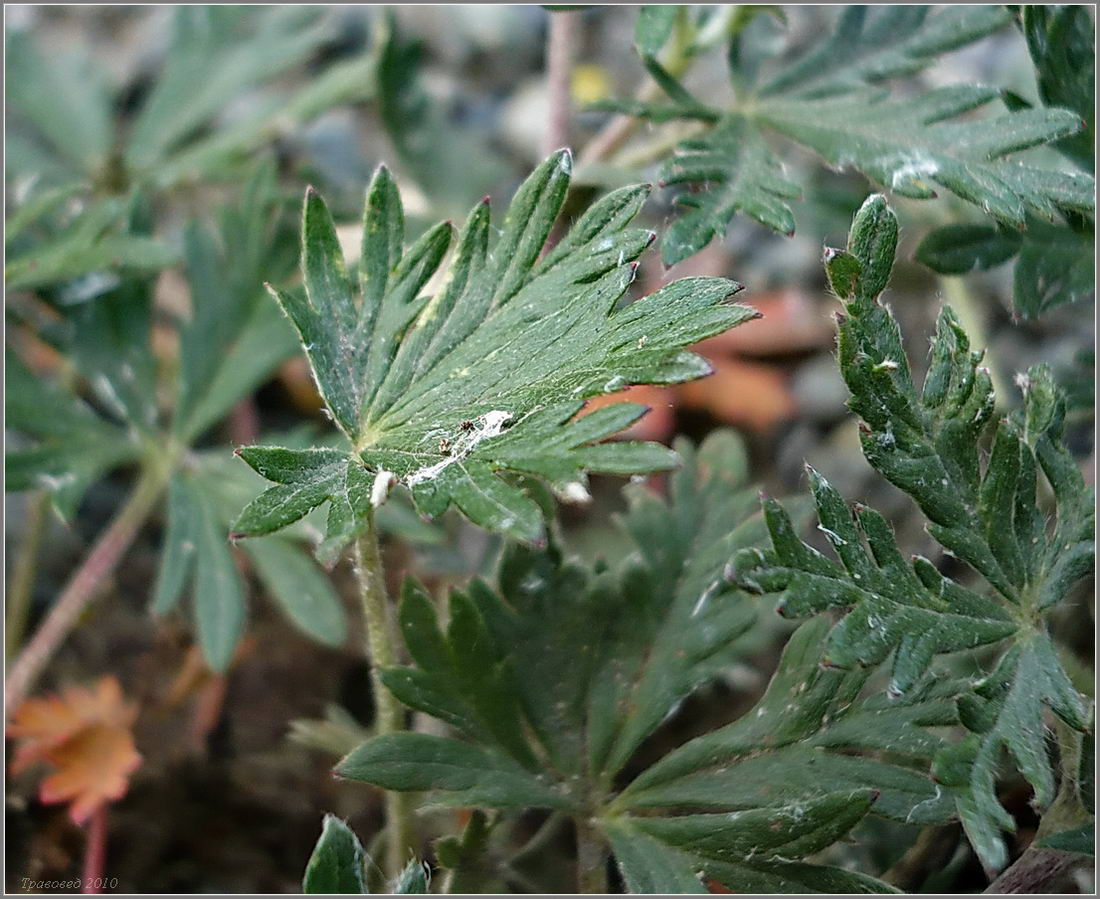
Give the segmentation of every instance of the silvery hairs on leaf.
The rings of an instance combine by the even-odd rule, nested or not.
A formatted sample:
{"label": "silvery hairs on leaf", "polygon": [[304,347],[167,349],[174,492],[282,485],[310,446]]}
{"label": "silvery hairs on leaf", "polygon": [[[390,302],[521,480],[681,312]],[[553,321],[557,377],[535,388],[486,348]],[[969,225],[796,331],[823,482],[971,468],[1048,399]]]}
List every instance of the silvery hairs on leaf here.
{"label": "silvery hairs on leaf", "polygon": [[577,418],[587,399],[638,384],[673,384],[709,374],[709,364],[685,347],[757,316],[751,308],[727,302],[742,286],[721,278],[684,278],[626,306],[621,303],[654,233],[629,226],[649,193],[648,185],[624,187],[600,199],[544,254],[545,243],[562,207],[571,177],[572,155],[563,149],[544,161],[517,191],[494,240],[488,198],[475,206],[456,236],[449,222],[430,228],[406,249],[404,217],[397,185],[386,167],[379,167],[367,191],[359,266],[353,275],[346,269],[332,218],[317,192],[307,191],[303,215],[302,264],[305,289],[271,290],[296,329],[332,419],[349,440],[351,451],[246,447],[240,457],[276,485],[247,506],[234,528],[238,536],[271,533],[329,501],[328,534],[320,554],[332,559],[363,526],[373,486],[382,471],[410,489],[420,513],[434,517],[454,503],[474,524],[524,540],[541,540],[544,524],[539,505],[501,474],[534,475],[565,497],[583,496],[588,472],[630,474],[671,468],[676,454],[654,443],[600,443],[646,413],[643,406],[623,402]]}

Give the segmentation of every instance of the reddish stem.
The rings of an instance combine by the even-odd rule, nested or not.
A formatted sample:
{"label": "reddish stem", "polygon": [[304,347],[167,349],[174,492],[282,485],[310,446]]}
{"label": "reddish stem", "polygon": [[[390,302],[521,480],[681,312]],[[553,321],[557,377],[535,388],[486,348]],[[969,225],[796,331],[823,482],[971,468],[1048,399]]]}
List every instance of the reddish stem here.
{"label": "reddish stem", "polygon": [[549,32],[547,46],[547,75],[549,112],[547,129],[544,135],[543,156],[547,156],[568,144],[571,107],[571,75],[579,22],[579,13],[575,11],[550,12]]}
{"label": "reddish stem", "polygon": [[133,493],[70,580],[48,615],[13,664],[5,684],[5,705],[11,714],[22,703],[42,670],[64,641],[103,581],[113,572],[122,556],[129,547],[163,491],[167,473],[159,469],[145,469]]}
{"label": "reddish stem", "polygon": [[108,828],[108,806],[105,802],[94,812],[88,825],[83,871],[83,892],[87,894],[98,894],[103,892],[102,885],[104,877]]}

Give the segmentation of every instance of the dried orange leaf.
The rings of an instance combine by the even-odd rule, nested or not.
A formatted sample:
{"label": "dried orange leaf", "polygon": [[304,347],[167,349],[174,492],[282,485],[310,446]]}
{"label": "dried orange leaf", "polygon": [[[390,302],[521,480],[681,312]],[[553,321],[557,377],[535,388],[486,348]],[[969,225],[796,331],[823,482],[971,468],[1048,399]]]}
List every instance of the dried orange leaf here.
{"label": "dried orange leaf", "polygon": [[93,687],[69,687],[59,695],[27,700],[18,709],[6,732],[9,738],[21,740],[10,767],[13,775],[41,760],[58,769],[42,781],[39,800],[47,804],[70,802],[70,817],[81,825],[104,803],[119,799],[126,791],[129,777],[142,761],[136,750],[131,729],[136,716],[136,706],[125,702],[117,680],[106,676]]}

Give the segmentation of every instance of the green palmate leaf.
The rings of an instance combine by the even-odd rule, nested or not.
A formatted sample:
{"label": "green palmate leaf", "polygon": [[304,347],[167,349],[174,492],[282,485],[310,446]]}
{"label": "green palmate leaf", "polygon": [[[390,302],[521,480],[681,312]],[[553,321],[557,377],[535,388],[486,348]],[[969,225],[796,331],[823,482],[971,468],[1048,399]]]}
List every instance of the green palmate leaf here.
{"label": "green palmate leaf", "polygon": [[1094,22],[1086,7],[1073,5],[1057,6],[1026,5],[1021,8],[1023,30],[1036,71],[1039,93],[1044,104],[1071,109],[1081,117],[1085,126],[1079,133],[1055,144],[1065,155],[1090,172],[1094,169],[1095,117],[1095,71]]}
{"label": "green palmate leaf", "polygon": [[997,90],[968,86],[941,87],[913,97],[891,98],[879,83],[924,69],[940,55],[988,35],[1009,21],[1009,14],[999,7],[856,7],[844,9],[834,32],[779,69],[772,78],[757,78],[758,52],[741,44],[759,40],[759,35],[735,34],[730,49],[731,74],[739,95],[733,108],[722,111],[700,103],[675,84],[658,79],[672,103],[620,103],[619,110],[663,122],[678,117],[716,123],[709,131],[681,142],[661,171],[665,183],[706,186],[700,194],[682,194],[678,200],[689,208],[668,232],[661,251],[667,265],[691,255],[723,231],[739,210],[779,232],[792,233],[795,221],[788,202],[801,196],[800,186],[791,180],[764,136],[770,131],[816,151],[833,168],[854,168],[878,184],[905,196],[927,199],[942,187],[977,205],[1004,224],[1022,228],[1029,212],[1051,218],[1061,209],[1092,210],[1093,179],[1081,173],[1056,171],[1005,159],[1010,154],[1080,132],[1080,114],[1063,109],[1020,109],[978,122],[957,117],[997,98]]}
{"label": "green palmate leaf", "polygon": [[401,629],[415,666],[383,671],[383,682],[403,703],[443,719],[473,741],[509,755],[519,765],[538,771],[537,758],[547,755],[562,774],[578,776],[587,769],[608,778],[621,768],[640,744],[684,698],[738,656],[736,640],[755,620],[755,608],[726,584],[721,575],[730,553],[760,538],[760,518],[747,521],[755,501],[743,485],[745,458],[739,443],[729,433],[717,433],[696,452],[686,441],[677,445],[686,467],[675,475],[667,505],[640,488],[630,494],[631,509],[622,523],[640,549],[619,572],[592,573],[564,560],[556,546],[540,552],[511,545],[501,557],[497,591],[478,581],[450,596],[447,632],[440,630],[431,600],[411,582],[405,585],[400,612]]}
{"label": "green palmate leaf", "polygon": [[[445,632],[430,598],[412,583],[406,583],[399,620],[413,666],[383,671],[383,682],[404,704],[447,722],[469,742],[419,734],[369,739],[342,762],[337,772],[391,789],[440,792],[446,805],[547,806],[581,814],[593,795],[601,797],[635,751],[688,695],[738,657],[737,639],[755,619],[755,608],[725,580],[727,559],[762,536],[761,520],[747,517],[754,500],[744,486],[746,462],[742,446],[730,433],[718,432],[697,449],[677,443],[686,466],[672,477],[667,502],[638,487],[621,522],[639,549],[618,568],[600,565],[593,571],[564,560],[556,542],[541,551],[513,544],[502,554],[496,590],[479,581],[451,594]],[[921,769],[943,743],[920,727],[958,721],[951,684],[919,690],[898,705],[871,699],[852,705],[867,675],[823,670],[819,662],[826,621],[805,627],[789,667],[762,705],[742,720],[741,752],[717,745],[705,750],[693,743],[640,776],[595,821],[611,842],[631,889],[699,892],[699,873],[764,890],[886,889],[868,878],[795,861],[832,843],[861,819],[877,798],[888,816],[926,823],[948,820],[952,808]],[[653,809],[719,809],[726,813],[654,819]],[[891,753],[892,762],[852,757],[855,751]]]}
{"label": "green palmate leaf", "polygon": [[[903,700],[887,701],[879,695],[856,701],[870,673],[821,667],[822,651],[831,624],[825,618],[815,618],[801,627],[790,639],[765,695],[756,706],[732,724],[687,743],[645,771],[620,796],[615,804],[630,809],[693,807],[747,809],[795,802],[835,790],[869,788],[878,792],[874,813],[909,823],[935,823],[951,819],[951,801],[941,798],[927,773],[927,763],[945,744],[923,727],[957,722],[954,698],[965,686],[956,682],[927,683]],[[880,753],[889,753],[890,762],[879,760]]]}
{"label": "green palmate leaf", "polygon": [[349,893],[364,894],[369,892],[366,881],[366,855],[358,839],[346,823],[333,815],[326,814],[323,821],[322,833],[307,864],[302,887],[304,894],[338,894]]}
{"label": "green palmate leaf", "polygon": [[191,320],[181,325],[180,392],[175,409],[174,428],[183,440],[192,440],[223,417],[238,399],[254,390],[298,346],[293,331],[281,317],[272,315],[263,287],[263,278],[274,270],[289,274],[296,258],[292,235],[287,226],[273,164],[259,166],[245,188],[239,204],[222,208],[216,235],[193,222],[184,234],[185,273],[191,290]]}
{"label": "green palmate leaf", "polygon": [[[865,456],[872,466],[915,500],[929,520],[928,531],[945,549],[980,573],[996,593],[986,598],[943,577],[931,562],[918,557],[905,563],[884,518],[860,506],[852,515],[839,495],[815,471],[810,474],[822,529],[840,560],[839,564],[801,542],[777,503],[766,503],[772,550],[743,552],[737,559],[737,581],[747,589],[780,594],[780,611],[800,617],[834,606],[848,611],[826,640],[828,661],[845,668],[876,663],[894,652],[892,692],[905,693],[937,654],[1009,639],[994,671],[958,699],[960,720],[973,733],[963,743],[942,749],[936,758],[937,780],[953,800],[974,847],[988,869],[999,869],[1008,860],[999,832],[1015,825],[997,801],[996,780],[1002,749],[1007,749],[1043,807],[1054,799],[1054,779],[1043,743],[1045,706],[1078,731],[1088,727],[1084,704],[1059,662],[1042,617],[1094,569],[1093,500],[1077,465],[1061,443],[1065,404],[1047,368],[1040,366],[1017,378],[1026,398],[1023,411],[990,426],[994,404],[990,379],[950,308],[941,312],[923,389],[915,388],[895,319],[878,298],[887,283],[897,238],[897,223],[882,197],[873,196],[855,216],[847,251],[827,251],[825,265],[833,289],[846,304],[839,319],[839,363],[851,393],[850,406],[863,420],[861,437]],[[1039,504],[1039,471],[1050,486],[1057,512],[1052,521]],[[988,457],[981,450],[982,436],[993,431]]]}
{"label": "green palmate leaf", "polygon": [[[529,541],[542,536],[542,516],[536,503],[497,474],[508,471],[538,476],[569,496],[582,496],[587,471],[625,474],[671,467],[673,454],[652,444],[595,444],[633,422],[645,410],[625,403],[576,420],[585,399],[638,383],[675,383],[705,375],[708,365],[683,347],[755,316],[753,310],[725,302],[740,286],[721,279],[681,280],[628,306],[616,308],[635,274],[635,259],[652,240],[652,233],[627,227],[647,195],[644,187],[619,189],[593,206],[543,259],[538,258],[564,200],[570,177],[571,157],[563,150],[544,162],[516,193],[499,237],[491,242],[488,204],[477,205],[459,234],[443,286],[430,296],[423,291],[439,269],[452,238],[448,224],[436,226],[405,250],[403,212],[392,176],[382,167],[368,189],[357,288],[347,273],[328,211],[316,193],[307,194],[303,226],[304,293],[274,292],[299,333],[318,384],[335,421],[357,450],[351,457],[303,454],[291,470],[273,466],[279,484],[246,509],[236,529],[243,535],[274,531],[335,495],[350,498],[330,518],[330,546],[350,540],[369,508],[361,499],[392,476],[411,488],[419,510],[434,517],[454,503],[475,523]],[[257,447],[241,455],[259,471],[282,451]]]}

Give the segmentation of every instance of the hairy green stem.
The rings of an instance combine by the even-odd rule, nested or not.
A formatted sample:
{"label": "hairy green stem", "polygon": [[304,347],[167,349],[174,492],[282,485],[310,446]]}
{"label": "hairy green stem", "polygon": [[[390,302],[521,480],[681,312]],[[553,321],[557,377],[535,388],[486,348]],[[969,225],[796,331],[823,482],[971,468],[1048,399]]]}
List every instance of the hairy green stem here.
{"label": "hairy green stem", "polygon": [[22,644],[31,605],[32,594],[40,545],[45,528],[50,498],[47,492],[41,491],[29,496],[26,510],[23,532],[18,548],[5,602],[5,646],[7,659],[13,659]]}
{"label": "hairy green stem", "polygon": [[165,458],[156,463],[148,462],[143,469],[134,490],[107,529],[99,538],[56,601],[45,620],[19,655],[9,673],[5,688],[5,702],[9,712],[15,710],[24,700],[45,666],[60,647],[89,603],[95,596],[101,583],[112,573],[158,501],[167,483],[172,466]]}
{"label": "hairy green stem", "polygon": [[[373,509],[365,531],[354,544],[354,559],[365,625],[376,713],[376,733],[380,736],[404,730],[404,714],[401,705],[381,680],[381,670],[397,665],[397,637],[389,605]],[[396,877],[403,868],[409,853],[415,852],[411,795],[395,791],[387,791],[385,795],[386,826],[388,831],[387,848],[387,876]]]}
{"label": "hairy green stem", "polygon": [[583,815],[579,815],[574,818],[577,849],[577,878],[578,892],[589,894],[608,893],[607,868],[608,849],[605,842],[588,817]]}

